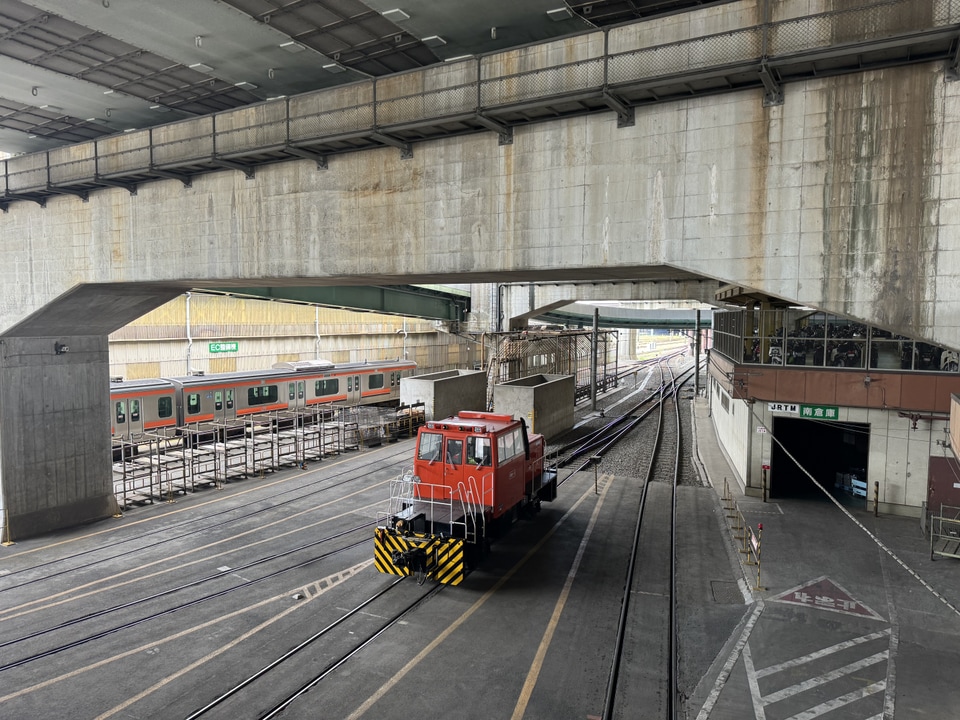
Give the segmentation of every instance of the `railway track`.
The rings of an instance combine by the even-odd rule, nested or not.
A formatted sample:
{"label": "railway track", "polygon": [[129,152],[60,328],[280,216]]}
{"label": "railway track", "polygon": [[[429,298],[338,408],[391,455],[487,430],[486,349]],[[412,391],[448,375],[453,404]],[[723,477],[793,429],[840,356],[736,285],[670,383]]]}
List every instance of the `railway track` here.
{"label": "railway track", "polygon": [[[3,575],[0,595],[64,576],[146,552],[154,552],[165,546],[183,542],[199,535],[207,535],[218,530],[227,530],[244,522],[322,494],[338,490],[352,483],[367,479],[368,475],[361,470],[352,469],[323,476],[320,480],[278,491],[272,496],[269,505],[258,498],[226,509],[195,515],[183,522],[162,525],[146,532],[128,535],[114,542],[101,543],[92,548],[59,556],[53,560],[47,560],[11,569]],[[409,450],[405,447],[397,452],[378,456],[378,461],[388,470],[398,469],[409,463]],[[36,547],[24,553],[13,553],[7,557],[8,562],[30,554],[43,552],[53,544]],[[129,526],[119,525],[106,531],[99,531],[91,535],[119,534],[129,532]],[[152,514],[139,521],[155,525],[163,522],[166,514]],[[262,489],[263,484],[249,486],[240,492]],[[279,482],[290,483],[296,477],[284,477]],[[2,622],[8,610],[0,610],[0,624]],[[37,574],[47,568],[59,568],[52,572]],[[109,551],[122,547],[127,548],[114,554]],[[309,476],[309,472],[303,472],[299,476]],[[150,564],[158,562],[155,556]],[[21,576],[29,579],[17,581]],[[221,504],[214,500],[215,507]]]}
{"label": "railway track", "polygon": [[[674,378],[668,365],[662,367],[662,382],[656,394],[637,405],[628,415],[640,412],[634,419],[622,424],[633,430],[646,418],[654,425],[652,448],[638,477],[644,479],[625,578],[611,666],[606,689],[603,720],[631,716],[621,706],[640,703],[648,710],[644,718],[671,720],[679,718],[676,592],[676,520],[677,492],[682,442],[679,407],[679,389],[692,375],[691,369]],[[644,663],[631,663],[628,672],[623,672],[623,661],[627,646],[643,648]],[[627,432],[619,427],[612,434],[615,443]],[[629,701],[625,700],[624,686],[629,688]]]}

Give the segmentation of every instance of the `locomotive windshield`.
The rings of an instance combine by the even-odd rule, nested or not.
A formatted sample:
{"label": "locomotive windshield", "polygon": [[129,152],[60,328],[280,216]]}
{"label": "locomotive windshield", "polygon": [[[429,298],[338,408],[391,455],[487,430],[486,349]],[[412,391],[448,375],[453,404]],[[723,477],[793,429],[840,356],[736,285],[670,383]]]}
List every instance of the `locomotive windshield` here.
{"label": "locomotive windshield", "polygon": [[438,433],[421,432],[419,439],[418,460],[435,461],[440,459],[440,454],[443,436]]}

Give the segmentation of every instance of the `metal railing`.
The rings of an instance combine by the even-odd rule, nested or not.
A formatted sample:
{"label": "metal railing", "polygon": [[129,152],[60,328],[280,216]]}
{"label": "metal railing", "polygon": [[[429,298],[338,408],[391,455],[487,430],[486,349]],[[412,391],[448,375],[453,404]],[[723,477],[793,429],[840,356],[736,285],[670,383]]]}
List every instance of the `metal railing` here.
{"label": "metal railing", "polygon": [[[758,72],[762,65],[776,66],[793,56],[817,50],[874,43],[949,30],[960,23],[960,0],[889,0],[800,17],[774,18],[779,5],[768,0],[757,6],[767,20],[757,25],[644,46],[644,30],[654,26],[648,21],[610,28],[565,39],[309,93],[0,161],[0,201],[38,200],[30,194],[50,194],[77,186],[93,187],[158,178],[182,168],[185,176],[215,170],[234,158],[249,158],[252,164],[295,158],[298,153],[285,151],[323,146],[319,154],[360,149],[354,146],[330,147],[334,140],[379,135],[400,128],[441,122],[445,119],[494,116],[512,107],[546,106],[566,97],[599,99],[618,90],[662,78],[712,71],[720,75],[731,67]],[[557,47],[582,57],[559,63],[549,60]],[[609,52],[611,42],[624,49]],[[727,24],[739,21],[732,11]],[[482,123],[469,130],[483,130]]]}

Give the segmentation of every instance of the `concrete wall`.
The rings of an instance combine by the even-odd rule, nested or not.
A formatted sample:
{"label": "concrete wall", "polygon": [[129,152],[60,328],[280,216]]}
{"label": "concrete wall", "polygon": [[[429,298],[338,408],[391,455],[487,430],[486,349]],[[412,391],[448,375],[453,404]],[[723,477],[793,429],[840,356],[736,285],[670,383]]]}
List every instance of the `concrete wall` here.
{"label": "concrete wall", "polygon": [[[38,527],[47,530],[73,526],[112,515],[119,510],[113,494],[110,448],[107,342],[104,337],[60,336],[56,337],[4,338],[0,343],[0,425],[4,430],[0,447],[0,459],[4,472],[0,480],[0,500],[4,513],[2,539],[14,539],[34,533]],[[57,354],[56,345],[66,346],[69,350]]]}
{"label": "concrete wall", "polygon": [[538,374],[495,385],[493,389],[494,412],[512,415],[517,419],[525,418],[532,431],[542,434],[548,440],[559,436],[573,427],[575,396],[575,380],[573,376],[567,375]]}
{"label": "concrete wall", "polygon": [[50,198],[45,209],[34,203],[14,203],[0,219],[2,236],[17,239],[1,249],[0,278],[18,291],[0,297],[0,331],[81,283],[163,282],[225,284],[267,278],[311,278],[318,282],[496,281],[508,277],[631,277],[642,267],[669,264],[952,347],[960,347],[960,257],[950,242],[960,223],[960,83],[945,83],[941,63],[884,69],[787,85],[784,105],[764,108],[760,90],[637,108],[635,127],[617,128],[613,112],[516,128],[512,145],[499,146],[493,133],[419,143],[408,160],[393,148],[335,156],[323,172],[308,160],[261,167],[253,180],[234,170],[195,178],[190,189],[175,180],[144,184],[134,197],[121,188],[95,191],[86,203],[75,197]]}
{"label": "concrete wall", "polygon": [[424,403],[426,420],[443,419],[454,415],[460,410],[486,411],[487,376],[484,371],[452,370],[410,377],[401,379],[400,400],[402,404]]}

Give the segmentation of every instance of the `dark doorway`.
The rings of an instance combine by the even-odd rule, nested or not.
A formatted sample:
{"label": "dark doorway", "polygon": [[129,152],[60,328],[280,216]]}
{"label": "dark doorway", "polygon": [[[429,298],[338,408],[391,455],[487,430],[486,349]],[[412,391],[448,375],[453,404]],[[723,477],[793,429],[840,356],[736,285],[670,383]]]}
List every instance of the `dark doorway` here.
{"label": "dark doorway", "polygon": [[804,497],[827,499],[797,464],[788,457],[784,449],[829,492],[836,495],[860,498],[865,497],[865,485],[869,448],[870,424],[811,420],[775,417],[773,424],[773,435],[780,442],[772,445],[769,484],[771,498]]}

